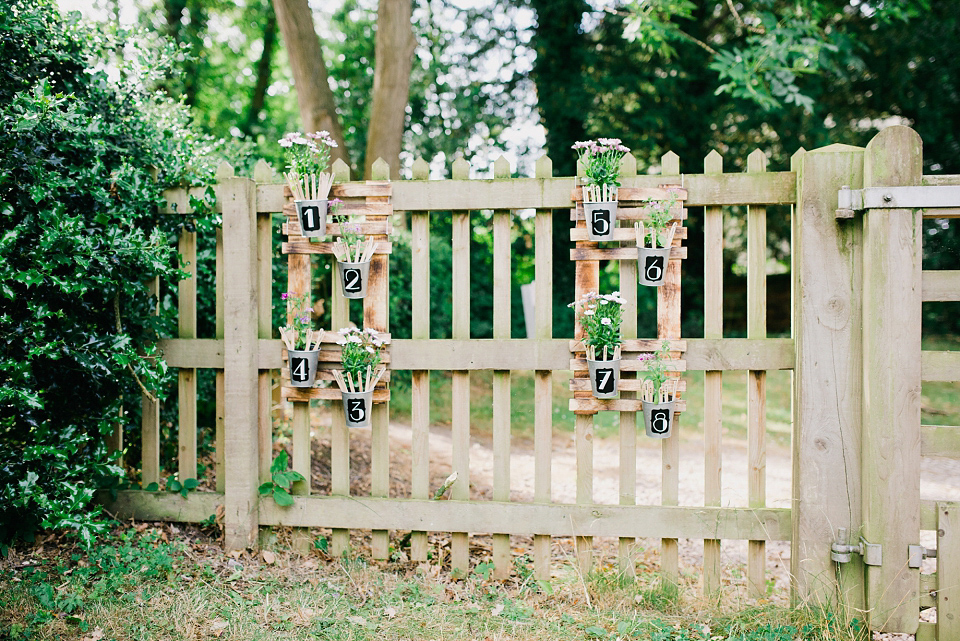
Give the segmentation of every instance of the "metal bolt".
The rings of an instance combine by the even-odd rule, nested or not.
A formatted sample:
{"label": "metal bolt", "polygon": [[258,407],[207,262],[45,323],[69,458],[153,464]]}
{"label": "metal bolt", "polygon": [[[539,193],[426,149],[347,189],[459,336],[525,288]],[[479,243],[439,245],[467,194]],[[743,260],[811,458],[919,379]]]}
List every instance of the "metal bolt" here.
{"label": "metal bolt", "polygon": [[883,195],[883,201],[886,202],[891,202],[893,199],[893,195],[888,193]]}

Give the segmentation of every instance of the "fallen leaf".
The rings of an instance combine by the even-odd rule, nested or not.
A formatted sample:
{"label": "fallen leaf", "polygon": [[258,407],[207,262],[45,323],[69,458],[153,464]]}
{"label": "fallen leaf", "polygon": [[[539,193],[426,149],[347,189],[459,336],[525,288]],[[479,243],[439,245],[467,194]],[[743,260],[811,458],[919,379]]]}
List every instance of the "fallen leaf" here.
{"label": "fallen leaf", "polygon": [[271,565],[275,563],[276,557],[274,553],[268,550],[264,550],[262,553],[263,560],[266,564]]}
{"label": "fallen leaf", "polygon": [[389,618],[393,618],[397,615],[397,611],[395,608],[391,607],[387,607],[384,611],[384,615]]}
{"label": "fallen leaf", "polygon": [[100,627],[96,627],[88,636],[84,637],[82,641],[99,641],[103,639],[105,635],[103,631]]}
{"label": "fallen leaf", "polygon": [[225,630],[228,626],[228,622],[224,620],[220,619],[215,619],[210,623],[211,633],[214,637],[218,638],[222,636]]}
{"label": "fallen leaf", "polygon": [[504,605],[502,604],[497,604],[491,611],[492,616],[497,616],[501,614],[502,613],[504,609]]}
{"label": "fallen leaf", "polygon": [[360,616],[355,615],[347,617],[347,620],[350,622],[363,627],[367,626],[367,622],[365,618]]}

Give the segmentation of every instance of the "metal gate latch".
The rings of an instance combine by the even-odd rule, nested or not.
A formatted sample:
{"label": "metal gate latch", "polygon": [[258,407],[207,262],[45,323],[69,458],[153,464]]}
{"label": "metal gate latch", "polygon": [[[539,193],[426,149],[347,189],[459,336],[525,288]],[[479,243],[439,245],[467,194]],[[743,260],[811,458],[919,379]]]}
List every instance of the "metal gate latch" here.
{"label": "metal gate latch", "polygon": [[841,563],[846,563],[851,561],[851,555],[855,553],[862,556],[864,564],[871,566],[880,566],[882,563],[882,546],[879,544],[872,544],[867,542],[861,537],[860,541],[855,545],[848,544],[847,532],[846,528],[838,528],[837,538],[831,546],[831,558],[834,562]]}
{"label": "metal gate latch", "polygon": [[918,545],[908,545],[908,568],[918,569],[921,567],[923,559],[928,558],[937,558],[937,550],[925,548],[924,546]]}

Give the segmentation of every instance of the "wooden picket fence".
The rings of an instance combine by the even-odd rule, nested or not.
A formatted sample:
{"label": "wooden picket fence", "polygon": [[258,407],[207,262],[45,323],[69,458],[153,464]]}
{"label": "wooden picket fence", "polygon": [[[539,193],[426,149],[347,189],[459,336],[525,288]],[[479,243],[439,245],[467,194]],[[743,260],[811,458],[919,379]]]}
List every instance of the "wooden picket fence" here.
{"label": "wooden picket fence", "polygon": [[[391,532],[410,532],[410,558],[427,560],[427,533],[449,532],[452,568],[468,571],[470,533],[492,533],[496,576],[508,577],[512,569],[511,535],[531,535],[536,577],[550,579],[551,537],[574,537],[582,570],[592,568],[591,537],[619,538],[621,571],[633,573],[635,539],[660,539],[661,572],[669,580],[679,580],[678,538],[704,541],[703,590],[714,595],[721,587],[720,541],[748,540],[748,587],[754,597],[765,592],[766,541],[791,541],[791,574],[796,598],[838,604],[860,613],[877,629],[915,632],[921,607],[938,607],[940,632],[920,625],[925,638],[960,639],[960,509],[954,504],[919,501],[919,456],[960,456],[960,428],[920,427],[919,382],[960,380],[960,361],[953,352],[920,353],[920,302],[960,299],[960,273],[922,273],[920,235],[906,232],[924,216],[950,215],[950,210],[901,209],[897,216],[864,214],[837,220],[840,187],[923,185],[916,133],[893,127],[864,149],[837,145],[794,155],[791,172],[768,172],[762,151],[749,155],[746,173],[724,173],[722,156],[711,151],[697,173],[682,172],[680,159],[670,152],[661,159],[661,175],[638,175],[630,156],[623,165],[623,189],[636,194],[670,185],[683,187],[686,208],[703,208],[704,247],[676,247],[658,301],[658,337],[638,338],[636,316],[627,315],[622,334],[634,350],[648,350],[666,337],[685,371],[704,371],[704,506],[679,505],[681,440],[675,435],[662,441],[662,499],[659,505],[636,504],[637,407],[630,388],[615,402],[596,403],[584,398],[584,379],[573,376],[571,408],[576,414],[576,504],[552,502],[553,372],[578,369],[579,342],[553,338],[552,216],[578,218],[574,177],[553,177],[550,159],[540,158],[534,178],[513,178],[505,159],[494,163],[494,179],[470,179],[467,161],[455,161],[450,180],[429,180],[427,163],[416,161],[412,180],[389,182],[386,164],[376,163],[372,182],[350,182],[347,167],[338,163],[333,195],[344,200],[347,211],[366,216],[367,232],[385,240],[374,262],[363,318],[350,319],[347,302],[333,286],[332,328],[354,323],[389,333],[387,291],[392,213],[407,212],[412,236],[412,339],[391,341],[388,359],[391,370],[412,370],[412,497],[389,498],[389,390],[381,392],[372,417],[370,496],[350,496],[350,438],[335,391],[283,389],[293,407],[292,468],[311,478],[310,398],[328,399],[333,416],[330,495],[312,495],[308,482],[295,487],[295,504],[287,509],[259,497],[257,487],[268,478],[273,448],[271,382],[273,373],[283,367],[283,348],[270,323],[272,261],[285,254],[289,267],[289,290],[310,291],[312,254],[329,254],[327,245],[299,239],[288,192],[262,161],[249,179],[222,165],[216,188],[223,225],[217,239],[217,328],[215,337],[196,336],[196,287],[180,282],[180,336],[160,342],[168,364],[179,369],[179,478],[193,477],[196,469],[196,369],[217,370],[216,491],[175,494],[126,490],[111,507],[121,517],[199,522],[223,507],[226,548],[256,548],[260,526],[293,526],[300,537],[311,527],[332,528],[332,552],[345,551],[351,530],[371,530],[371,555],[387,558]],[[766,508],[766,371],[794,370],[793,508]],[[724,372],[748,372],[748,467],[725,472],[748,476],[749,505],[725,508],[721,491],[721,386]],[[766,337],[766,206],[792,205],[793,337]],[[722,294],[724,207],[747,206],[748,325],[746,339],[723,338]],[[510,372],[535,372],[534,502],[510,501]],[[511,339],[511,229],[514,210],[535,209],[535,333],[528,339]],[[449,501],[429,500],[430,371],[452,371],[452,466],[459,476]],[[470,376],[477,370],[493,370],[493,501],[470,500]],[[493,210],[493,339],[471,338],[470,212]],[[430,339],[430,217],[452,215],[453,338]],[[571,224],[579,294],[596,287],[598,260],[618,258],[622,296],[632,305],[637,301],[636,261],[628,260],[633,229],[617,231],[621,249],[601,250],[586,242],[582,221]],[[593,496],[594,413],[607,410],[619,412],[620,505],[597,505]],[[689,252],[704,252],[704,338],[683,338],[679,321],[680,259]],[[838,570],[830,555],[839,526],[884,546],[884,565],[864,567],[858,559]],[[144,400],[142,485],[160,481],[159,408]],[[941,531],[936,578],[906,568],[906,539],[918,544],[920,528]],[[167,191],[168,213],[191,215],[188,190]],[[196,273],[196,238],[185,230],[179,247],[193,278]],[[287,242],[276,248],[270,238],[276,214],[287,213]],[[928,184],[960,184],[960,177],[929,177]],[[338,355],[331,343],[323,360],[335,365]]]}

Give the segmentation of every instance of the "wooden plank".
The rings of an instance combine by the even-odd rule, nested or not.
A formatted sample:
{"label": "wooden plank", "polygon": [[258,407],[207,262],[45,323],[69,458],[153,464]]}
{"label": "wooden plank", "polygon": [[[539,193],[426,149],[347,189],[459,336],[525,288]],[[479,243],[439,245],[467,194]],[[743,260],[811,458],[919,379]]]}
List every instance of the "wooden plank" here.
{"label": "wooden plank", "polygon": [[791,167],[800,170],[799,201],[792,219],[793,326],[797,352],[794,377],[793,504],[796,516],[791,557],[791,571],[794,602],[837,603],[836,594],[843,594],[846,615],[863,617],[856,611],[863,608],[862,561],[856,554],[841,572],[841,586],[836,583],[836,564],[830,560],[830,549],[840,526],[859,533],[861,520],[859,469],[862,386],[861,345],[861,303],[860,296],[862,231],[858,219],[837,222],[834,216],[839,188],[845,184],[856,190],[862,186],[863,149],[835,144],[825,148],[795,155]]}
{"label": "wooden plank", "polygon": [[[462,370],[565,370],[570,368],[571,341],[563,339],[512,339],[505,341],[490,339],[455,340],[451,339],[391,339],[389,352],[384,356],[394,369]],[[721,340],[691,339],[671,342],[671,346],[683,351],[687,371],[714,370],[781,370],[794,368],[794,340],[785,338],[751,339],[726,338]],[[223,342],[216,339],[166,339],[157,342],[169,367],[221,368],[223,364]],[[952,352],[925,352],[924,360],[931,354],[937,354],[927,365],[927,376],[939,376],[935,380],[960,380],[960,362],[953,364]],[[282,343],[279,339],[260,339],[258,349],[258,368],[263,369],[283,368]],[[661,342],[657,338],[626,342],[626,353],[647,351]],[[330,345],[331,349],[321,350],[321,363],[337,363],[340,359],[336,346]],[[324,346],[335,339],[336,333],[325,337]],[[957,379],[949,378],[955,367],[958,373]]]}
{"label": "wooden plank", "polygon": [[924,350],[921,354],[921,376],[923,382],[949,382],[960,381],[960,351],[932,351]]}
{"label": "wooden plank", "polygon": [[[394,185],[393,203],[396,210],[455,211],[481,208],[490,209],[561,209],[575,206],[572,196],[574,178],[517,178],[509,180],[462,180],[401,181]],[[745,174],[727,174],[716,176],[695,174],[679,175],[647,175],[625,178],[622,182],[626,189],[637,187],[656,188],[661,184],[684,184],[688,194],[685,206],[719,205],[790,204],[796,201],[796,175],[792,172],[771,172],[756,176]]]}
{"label": "wooden plank", "polygon": [[[621,223],[632,223],[636,221],[646,221],[650,219],[649,209],[645,207],[634,207],[618,205],[617,220]],[[636,236],[631,224],[622,224],[619,229],[628,231],[615,232],[610,241],[629,240],[630,235]],[[570,218],[572,222],[585,219],[582,204],[578,203],[577,207],[570,210]],[[571,240],[589,240],[589,235],[585,228],[578,231],[579,228],[571,228]],[[688,209],[677,206],[673,212],[673,220],[685,221],[688,217]],[[678,231],[682,238],[686,238],[686,231]]]}
{"label": "wooden plank", "polygon": [[[621,361],[621,372],[641,372],[646,371],[649,367],[649,363],[633,359]],[[669,372],[681,372],[686,371],[686,364],[684,360],[678,359],[672,360],[664,360],[664,369]],[[588,371],[587,363],[585,358],[569,360],[569,369],[578,372],[584,372]]]}
{"label": "wooden plank", "polygon": [[[179,368],[178,376],[178,478],[181,482],[187,478],[197,478],[197,371],[192,368]],[[187,276],[178,282],[178,336],[182,339],[191,339],[197,337],[197,239],[196,232],[190,232],[183,229],[180,234],[178,247],[182,268]]]}
{"label": "wooden plank", "polygon": [[[628,505],[636,505],[637,461],[637,412],[619,412],[619,504]],[[624,310],[634,310],[623,314],[621,326],[621,338],[625,340],[621,347],[624,352],[623,358],[631,358],[626,353],[626,341],[635,341],[637,337],[637,304],[638,286],[637,261],[619,261],[620,296],[625,301]],[[632,579],[636,574],[636,565],[634,559],[636,548],[636,540],[628,537],[621,537],[618,543],[618,567],[622,576]],[[642,383],[633,372],[623,372],[619,384],[620,398],[624,400],[633,400],[637,398],[636,391]],[[625,166],[620,171],[623,176],[636,174],[636,162],[631,154],[629,172]],[[621,239],[621,247],[629,247],[631,243],[636,251],[636,237]],[[617,228],[615,232],[633,231],[631,224],[625,223],[623,227]],[[584,379],[570,379],[581,383],[588,382]]]}
{"label": "wooden plank", "polygon": [[[307,239],[298,240],[285,242],[281,244],[281,254],[295,254],[318,255],[333,256],[333,242],[312,242]],[[392,243],[387,241],[380,241],[377,246],[374,253],[375,256],[388,255],[392,253]]]}
{"label": "wooden plank", "polygon": [[[389,220],[383,221],[371,221],[368,217],[367,221],[351,223],[359,229],[360,233],[367,235],[386,235],[392,233],[392,225]],[[297,219],[293,218],[282,225],[282,234],[289,236],[301,236],[302,232]],[[326,226],[326,236],[332,237],[341,235],[341,223],[330,222],[329,217]],[[368,208],[372,210],[362,212],[371,217],[375,215],[381,216],[386,215],[379,212],[381,208],[388,212],[390,211],[389,206],[377,206],[376,209]],[[357,214],[361,212],[351,212],[349,207],[341,210],[340,215]]]}
{"label": "wooden plank", "polygon": [[[160,404],[155,398],[143,393],[141,399],[141,487],[146,487],[152,483],[160,483]],[[159,278],[154,278],[148,285],[149,296],[157,296],[159,292]],[[159,303],[155,311],[159,312]]]}
{"label": "wooden plank", "polygon": [[[257,214],[257,240],[258,310],[258,336],[260,340],[272,338],[272,327],[273,241],[272,214]],[[272,407],[272,383],[275,369],[279,379],[279,370],[275,368],[267,369],[259,366],[260,359],[258,354],[258,389],[259,477],[260,483],[270,480],[270,466],[272,462],[272,444],[273,440],[271,411]],[[255,167],[254,179],[259,182],[272,177],[273,172],[265,162],[260,160]]]}
{"label": "wooden plank", "polygon": [[[317,400],[342,401],[342,394],[337,386],[305,388],[292,387],[284,385],[281,390],[282,398],[289,401],[305,403],[311,400]],[[387,403],[391,398],[391,391],[384,386],[380,385],[376,388],[373,395],[373,399],[374,403]]]}
{"label": "wooden plank", "polygon": [[[749,339],[765,339],[767,334],[766,319],[767,310],[766,299],[767,229],[765,206],[750,206],[747,212],[747,334]],[[750,370],[747,375],[748,487],[748,503],[751,508],[765,508],[766,496],[766,443],[766,370]],[[764,541],[749,541],[748,546],[748,594],[754,598],[762,598],[766,592],[765,578],[766,550]],[[763,152],[757,149],[748,156],[748,172],[761,173],[766,171],[767,159]]]}
{"label": "wooden plank", "polygon": [[119,520],[156,521],[165,521],[193,523],[201,522],[216,514],[218,508],[224,504],[225,498],[222,493],[202,492],[192,492],[185,498],[178,493],[160,492],[148,492],[136,490],[118,491],[116,500],[111,500],[108,492],[98,493],[97,501],[105,506],[107,510]]}
{"label": "wooden plank", "polygon": [[937,576],[938,580],[937,597],[937,637],[939,641],[954,639],[960,639],[960,502],[939,502],[938,507]]}
{"label": "wooden plank", "polygon": [[218,171],[218,199],[223,205],[224,255],[224,273],[231,275],[224,282],[225,351],[225,421],[230,428],[225,435],[225,459],[230,462],[225,471],[224,547],[228,550],[256,548],[258,541],[258,501],[257,354],[258,319],[257,312],[255,183],[250,179],[228,176],[232,171]]}
{"label": "wooden plank", "polygon": [[[622,260],[637,260],[637,252],[636,247],[631,248],[627,247],[619,248],[575,248],[570,250],[570,260],[579,261]],[[671,250],[670,257],[670,262],[687,258],[687,247],[675,247]]]}
{"label": "wooden plank", "polygon": [[[681,334],[679,310],[680,276],[679,264],[672,260],[668,265],[663,285],[657,293],[657,330],[658,338],[679,338]],[[661,439],[661,504],[669,506],[678,506],[679,490],[679,428],[680,424],[679,417],[675,415],[674,424],[674,433],[668,439]],[[661,539],[661,574],[666,582],[679,587],[679,551],[677,538],[668,537]],[[662,170],[666,175],[680,175],[680,160],[677,154],[668,151],[661,158]],[[671,345],[672,348],[679,350],[679,346]],[[683,185],[683,177],[679,182]],[[675,246],[680,241],[675,240]]]}
{"label": "wooden plank", "polygon": [[[511,375],[509,370],[496,370],[493,374],[493,414],[492,418],[493,474],[493,499],[497,501],[510,501],[511,399]],[[493,214],[493,334],[495,339],[511,339],[511,222],[512,212],[508,210],[496,210]],[[495,533],[492,538],[492,557],[494,565],[494,578],[501,580],[509,578],[512,570],[512,556],[509,535]],[[502,155],[494,164],[494,177],[509,179],[511,175],[509,163]]]}
{"label": "wooden plank", "polygon": [[[673,192],[681,203],[688,198],[688,191],[679,184],[671,185],[669,189],[662,184],[655,187],[634,187],[628,186],[636,176],[636,159],[631,155],[623,157],[621,164],[620,179],[622,186],[618,189],[617,200],[622,203],[650,203],[668,200]],[[582,201],[583,186],[576,186],[570,194],[573,201]]]}
{"label": "wooden plank", "polygon": [[[704,338],[709,339],[722,339],[723,305],[723,212],[721,207],[705,207],[704,219]],[[708,370],[704,375],[704,506],[719,506],[721,499],[722,397],[722,371]],[[713,597],[719,592],[721,575],[720,556],[720,540],[704,540],[703,590],[706,596]],[[723,173],[723,163],[721,155],[713,149],[704,160],[704,172],[712,174]]]}
{"label": "wooden plank", "polygon": [[937,530],[938,509],[936,501],[928,500],[921,500],[921,521],[920,530],[926,530],[933,531]]}
{"label": "wooden plank", "polygon": [[920,606],[921,610],[932,607],[936,607],[936,595],[938,580],[936,573],[929,574],[920,574]]}
{"label": "wooden plank", "polygon": [[[329,406],[331,413],[331,495],[350,496],[350,433],[347,427],[342,402],[333,401]],[[324,260],[330,260],[329,279],[329,290],[331,294],[331,329],[338,329],[350,326],[349,301],[345,299],[337,282],[335,262],[332,257]],[[330,547],[333,556],[339,557],[350,550],[350,534],[348,529],[334,529],[331,534]],[[345,198],[344,184],[350,180],[349,169],[344,163],[334,164],[335,184],[330,192],[340,194],[334,197]],[[358,182],[357,186],[364,185]]]}
{"label": "wooden plank", "polygon": [[[627,379],[621,376],[618,387],[619,391],[635,392],[640,391],[644,381],[640,379]],[[570,390],[580,392],[591,391],[592,389],[589,379],[578,378],[580,379],[570,379]],[[682,393],[686,391],[687,386],[685,380],[680,380],[677,385],[677,391]],[[631,398],[625,397],[621,396],[621,398]],[[626,375],[627,371],[622,374]]]}
{"label": "wooden plank", "polygon": [[960,174],[951,175],[949,174],[937,174],[933,175],[923,175],[921,183],[923,185],[937,186],[948,185],[960,185]]}
{"label": "wooden plank", "polygon": [[[907,567],[908,546],[918,541],[920,522],[920,458],[921,366],[917,355],[921,349],[922,288],[921,284],[922,222],[919,212],[909,209],[867,210],[863,217],[863,387],[870,392],[863,401],[862,481],[863,485],[863,535],[866,540],[883,546],[883,565],[866,567],[868,618],[870,627],[882,632],[916,633],[918,625],[919,570]],[[867,146],[864,158],[864,187],[918,185],[922,175],[922,143],[918,134],[907,127],[896,126],[882,130]]]}
{"label": "wooden plank", "polygon": [[309,496],[295,498],[295,506],[280,508],[267,499],[260,508],[264,525],[373,529],[388,521],[400,530],[441,532],[454,531],[485,532],[493,531],[518,535],[534,533],[552,536],[658,538],[720,538],[732,540],[790,540],[790,510],[783,508],[678,507],[674,506],[632,506],[581,504],[543,504],[488,501],[441,501],[360,497]]}
{"label": "wooden plank", "polygon": [[[389,441],[388,437],[389,407],[388,402],[374,405],[371,417],[371,497],[387,497],[389,493]],[[385,333],[389,331],[388,305],[389,301],[389,258],[384,255],[376,255],[372,258],[367,294],[363,301],[364,317],[364,326]],[[384,529],[372,531],[371,540],[371,553],[374,559],[385,560],[389,557],[389,531]],[[371,170],[371,179],[379,181],[389,180],[389,166],[380,158],[373,163]],[[368,207],[376,204],[390,206],[390,195],[367,196]],[[392,208],[379,216],[369,216],[366,218],[372,222],[389,223],[392,212]],[[385,242],[388,238],[385,233],[371,236],[380,242]]]}
{"label": "wooden plank", "polygon": [[[630,355],[642,352],[654,352],[660,349],[667,342],[669,351],[682,352],[687,350],[687,341],[683,340],[659,338],[653,339],[638,339],[634,337],[622,339],[621,350],[625,355]],[[585,352],[585,347],[580,340],[569,340],[569,351],[574,352]],[[634,271],[636,266],[634,263]]]}
{"label": "wooden plank", "polygon": [[[410,212],[412,265],[411,286],[412,332],[412,339],[428,340],[430,335],[430,250],[429,215],[424,212]],[[415,499],[429,499],[429,440],[430,418],[430,371],[421,369],[412,372],[411,426],[412,431],[411,454],[411,497]],[[413,532],[411,536],[410,559],[417,562],[427,562],[427,532]],[[429,175],[429,165],[421,157],[413,164],[413,180],[426,180]]]}
{"label": "wooden plank", "polygon": [[[619,399],[598,399],[591,396],[590,397],[570,398],[568,406],[569,410],[579,413],[594,413],[600,411],[635,412],[642,411],[641,401],[637,399],[617,398]],[[676,402],[675,412],[680,413],[686,411],[686,401],[681,399]]]}
{"label": "wooden plank", "polygon": [[[292,399],[284,397],[281,389],[281,398],[292,401],[291,468],[302,475],[307,480],[295,483],[291,489],[294,495],[310,495],[310,490],[312,447],[310,421],[310,399],[301,397]],[[288,268],[287,273],[287,291],[307,297],[306,304],[309,308],[312,302],[312,267],[310,255],[292,255],[287,257]],[[308,529],[298,528],[292,532],[293,546],[299,553],[308,553],[310,544]],[[296,311],[287,306],[286,321],[287,326],[292,326]],[[282,371],[282,377],[289,385],[289,368],[285,365]],[[269,459],[273,458],[271,441]]]}
{"label": "wooden plank", "polygon": [[916,641],[937,641],[936,624],[925,622],[920,622],[916,636]]}
{"label": "wooden plank", "polygon": [[951,426],[921,425],[921,455],[960,459],[960,427]]}
{"label": "wooden plank", "polygon": [[[551,368],[536,369],[535,380],[534,441],[534,502],[542,504],[551,503],[551,489],[553,393]],[[553,296],[553,245],[552,210],[538,210],[535,215],[535,337],[542,345],[552,340]],[[534,535],[534,572],[537,580],[550,581],[551,541],[549,536]],[[552,176],[552,161],[544,155],[536,163],[535,173],[538,178],[548,178]]]}
{"label": "wooden plank", "polygon": [[[225,376],[222,366],[222,347],[221,349],[221,366],[215,373],[215,456],[214,460],[216,484],[216,491],[222,493],[225,489]],[[216,228],[215,269],[215,340],[222,344],[225,332],[224,299],[224,268],[223,245],[223,233],[222,226]]]}
{"label": "wooden plank", "polygon": [[[454,339],[470,340],[470,240],[471,234],[470,211],[452,214],[452,290],[453,294],[452,311],[452,333]],[[452,498],[458,500],[469,499],[470,472],[469,463],[470,431],[470,372],[458,371],[453,373],[452,384],[451,430],[452,446],[452,468],[459,476],[451,491]],[[451,549],[451,567],[462,574],[469,570],[469,529],[452,532]],[[469,178],[469,165],[462,157],[453,163],[453,177],[461,180]]]}
{"label": "wooden plank", "polygon": [[[614,229],[612,236],[608,241],[616,241],[629,244],[632,243],[632,248],[636,251],[636,234],[633,226],[622,226]],[[575,242],[578,241],[585,241],[589,239],[589,235],[587,230],[582,228],[570,228],[570,240]],[[679,227],[676,232],[676,237],[682,240],[687,238],[687,227]],[[627,218],[621,218],[619,208],[618,210],[618,220],[630,220]]]}
{"label": "wooden plank", "polygon": [[922,275],[922,294],[924,302],[939,301],[960,301],[960,270],[923,270]]}
{"label": "wooden plank", "polygon": [[[203,201],[206,193],[207,187],[192,187],[190,188],[182,188],[168,189],[163,191],[164,202],[160,207],[160,213],[185,215],[194,214],[195,210],[189,205],[191,196]],[[218,213],[222,212],[222,203],[217,199],[214,210]]]}

